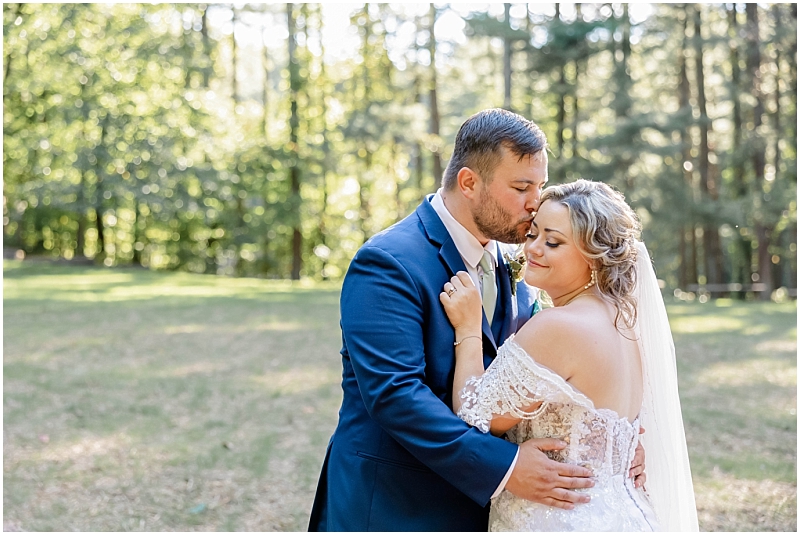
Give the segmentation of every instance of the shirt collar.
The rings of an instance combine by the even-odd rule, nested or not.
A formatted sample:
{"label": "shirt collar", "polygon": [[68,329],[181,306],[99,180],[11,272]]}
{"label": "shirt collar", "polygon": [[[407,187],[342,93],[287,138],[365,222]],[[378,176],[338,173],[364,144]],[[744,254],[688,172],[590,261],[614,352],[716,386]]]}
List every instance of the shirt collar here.
{"label": "shirt collar", "polygon": [[495,268],[498,264],[497,253],[497,245],[495,240],[489,240],[485,246],[482,246],[477,238],[452,216],[445,205],[442,196],[442,189],[440,188],[430,201],[433,208],[439,216],[455,244],[458,251],[466,263],[473,268],[476,268],[483,257],[484,251],[488,251],[492,259],[493,265]]}

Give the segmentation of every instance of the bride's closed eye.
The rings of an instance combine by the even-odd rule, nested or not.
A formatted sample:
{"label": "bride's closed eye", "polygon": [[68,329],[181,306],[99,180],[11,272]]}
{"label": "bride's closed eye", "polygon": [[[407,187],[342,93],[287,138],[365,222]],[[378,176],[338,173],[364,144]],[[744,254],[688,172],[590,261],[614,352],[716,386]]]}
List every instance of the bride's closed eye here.
{"label": "bride's closed eye", "polygon": [[[555,248],[559,246],[560,244],[561,243],[557,243],[545,242],[545,245],[551,248]],[[532,234],[533,233],[528,233],[525,235],[527,239],[531,239],[534,240],[538,238],[538,235]]]}

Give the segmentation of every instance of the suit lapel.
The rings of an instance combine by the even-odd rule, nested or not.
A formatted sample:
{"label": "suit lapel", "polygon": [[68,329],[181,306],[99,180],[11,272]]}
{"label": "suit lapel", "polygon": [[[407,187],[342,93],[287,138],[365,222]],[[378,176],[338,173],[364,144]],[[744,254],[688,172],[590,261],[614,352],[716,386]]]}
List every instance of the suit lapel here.
{"label": "suit lapel", "polygon": [[[440,246],[439,255],[447,266],[451,278],[457,271],[467,271],[466,266],[448,231],[429,202],[432,194],[417,208],[417,214],[425,229],[430,240]],[[493,333],[484,314],[482,324],[482,331],[484,338],[496,352],[497,344]]]}
{"label": "suit lapel", "polygon": [[[448,239],[441,247],[439,251],[439,255],[448,267],[450,276],[454,276],[457,271],[467,271],[465,264],[452,239]],[[485,339],[496,351],[497,345],[494,334],[491,329],[484,313],[482,323],[482,332]],[[495,317],[498,315],[496,311]]]}
{"label": "suit lapel", "polygon": [[511,281],[507,265],[501,249],[498,244],[498,271],[499,305],[498,309],[503,311],[502,317],[496,317],[494,321],[500,321],[501,325],[497,341],[501,344],[513,333],[513,327],[516,322],[516,318],[518,314],[516,300],[511,290]]}

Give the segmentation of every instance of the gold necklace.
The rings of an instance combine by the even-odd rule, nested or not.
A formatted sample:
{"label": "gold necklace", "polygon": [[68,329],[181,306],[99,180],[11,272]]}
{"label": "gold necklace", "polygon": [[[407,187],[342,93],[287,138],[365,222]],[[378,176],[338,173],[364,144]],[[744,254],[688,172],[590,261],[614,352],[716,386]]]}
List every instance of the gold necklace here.
{"label": "gold necklace", "polygon": [[580,297],[587,296],[592,296],[594,292],[586,293],[586,289],[585,291],[579,293],[572,297],[570,299],[560,306],[565,306],[569,304],[573,301]]}

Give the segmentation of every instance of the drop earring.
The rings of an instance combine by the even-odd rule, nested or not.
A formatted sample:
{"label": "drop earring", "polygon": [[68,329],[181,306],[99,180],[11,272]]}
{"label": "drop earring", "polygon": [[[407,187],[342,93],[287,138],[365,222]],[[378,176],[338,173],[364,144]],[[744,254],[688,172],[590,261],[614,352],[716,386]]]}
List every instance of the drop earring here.
{"label": "drop earring", "polygon": [[591,278],[589,283],[588,283],[584,286],[584,290],[588,289],[596,284],[596,270],[593,269],[591,272]]}

